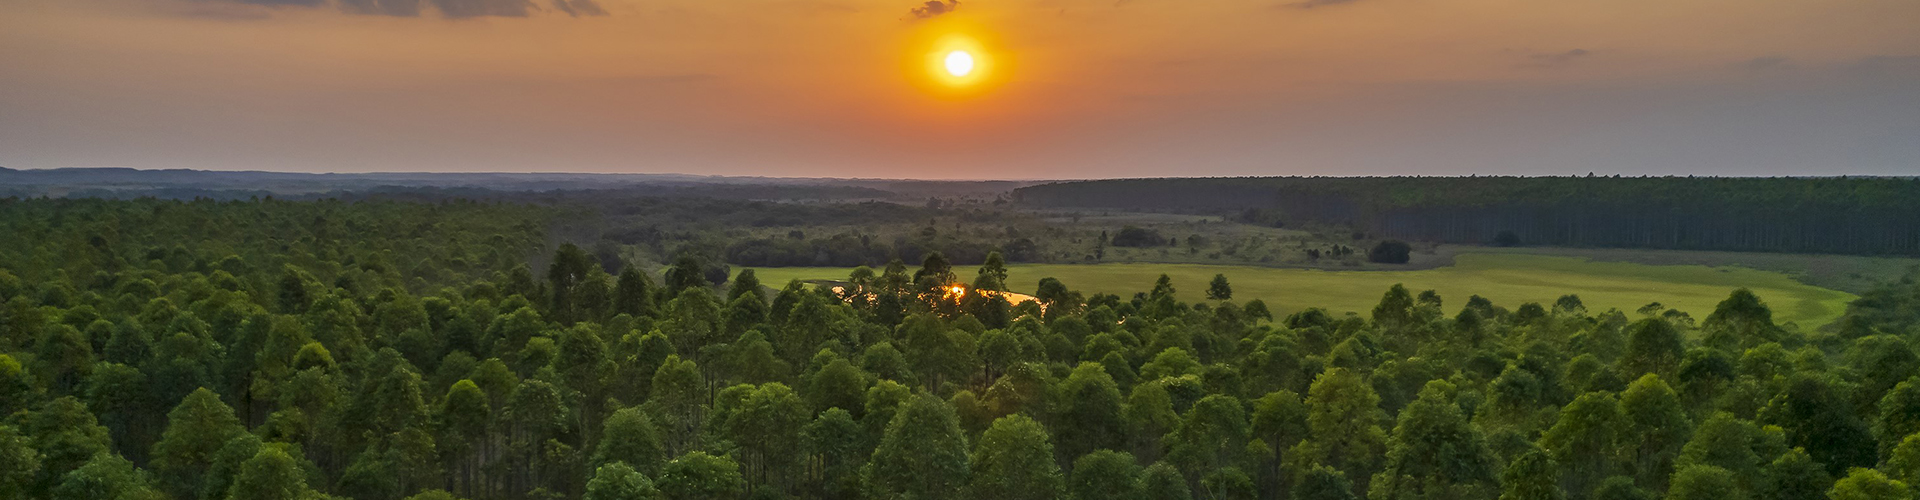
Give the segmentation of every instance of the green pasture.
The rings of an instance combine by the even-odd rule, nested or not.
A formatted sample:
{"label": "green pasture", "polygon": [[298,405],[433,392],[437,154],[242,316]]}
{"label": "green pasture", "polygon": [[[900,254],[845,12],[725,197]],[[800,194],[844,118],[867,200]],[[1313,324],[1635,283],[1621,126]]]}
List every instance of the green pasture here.
{"label": "green pasture", "polygon": [[[1207,284],[1216,273],[1228,276],[1238,301],[1260,298],[1278,313],[1288,313],[1308,307],[1366,314],[1392,284],[1400,283],[1415,291],[1434,289],[1444,298],[1449,312],[1456,310],[1471,295],[1480,295],[1510,309],[1529,301],[1548,305],[1563,294],[1577,294],[1591,312],[1615,308],[1630,312],[1652,301],[1687,312],[1702,321],[1733,289],[1744,287],[1752,290],[1772,308],[1777,323],[1793,322],[1808,330],[1836,320],[1856,295],[1800,283],[1787,274],[1736,267],[1711,267],[1699,265],[1653,265],[1624,262],[1597,262],[1585,258],[1513,254],[1472,253],[1457,256],[1453,266],[1409,271],[1292,269],[1233,265],[1122,263],[1110,264],[1025,264],[1009,266],[1009,282],[1014,292],[1031,293],[1041,278],[1052,277],[1083,293],[1112,293],[1125,297],[1150,289],[1159,275],[1168,274],[1181,297],[1190,300],[1202,299]],[[762,282],[776,287],[790,280],[845,279],[849,268],[763,268],[754,270]],[[971,278],[970,268],[959,270],[964,280]]]}

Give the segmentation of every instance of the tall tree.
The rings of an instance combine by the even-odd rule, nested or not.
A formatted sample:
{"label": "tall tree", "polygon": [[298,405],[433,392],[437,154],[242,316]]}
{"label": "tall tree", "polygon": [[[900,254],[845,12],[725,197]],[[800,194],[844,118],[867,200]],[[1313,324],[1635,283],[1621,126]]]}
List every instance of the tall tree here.
{"label": "tall tree", "polygon": [[161,439],[153,448],[154,465],[166,490],[177,497],[186,498],[199,488],[204,471],[212,464],[214,454],[228,441],[245,430],[231,408],[221,401],[213,391],[201,388],[190,394],[168,414],[168,426]]}
{"label": "tall tree", "polygon": [[878,448],[874,452],[866,473],[870,497],[881,499],[917,499],[934,500],[965,497],[961,492],[968,479],[969,462],[966,439],[961,433],[955,413],[946,403],[930,395],[922,394],[907,401],[893,417]]}
{"label": "tall tree", "polygon": [[1428,383],[1414,402],[1402,410],[1388,446],[1384,470],[1372,482],[1369,498],[1373,500],[1441,498],[1470,499],[1489,499],[1497,494],[1497,472],[1493,455],[1477,429],[1470,425],[1461,409],[1452,400],[1455,388],[1447,382],[1436,380]]}
{"label": "tall tree", "polygon": [[1054,450],[1045,428],[1035,421],[1023,415],[1011,415],[997,420],[982,435],[971,462],[972,476],[968,491],[976,498],[990,498],[1014,500],[1051,500],[1064,495],[1064,482],[1054,456]]}
{"label": "tall tree", "polygon": [[1141,483],[1143,470],[1131,454],[1110,450],[1098,450],[1075,459],[1067,485],[1068,497],[1077,500],[1147,500]]}
{"label": "tall tree", "polygon": [[746,491],[746,482],[740,474],[738,464],[725,456],[714,456],[704,452],[695,451],[674,459],[663,466],[660,478],[655,484],[665,500],[732,500],[740,498]]}
{"label": "tall tree", "polygon": [[1233,297],[1233,292],[1232,288],[1224,274],[1218,274],[1210,281],[1206,296],[1210,300],[1229,300]]}
{"label": "tall tree", "polygon": [[1618,401],[1611,393],[1589,392],[1578,397],[1561,410],[1558,421],[1541,437],[1540,444],[1562,468],[1562,477],[1565,488],[1577,498],[1583,497],[1619,469],[1618,452],[1621,438],[1629,424],[1619,407]]}
{"label": "tall tree", "polygon": [[1307,420],[1310,438],[1302,443],[1304,458],[1341,471],[1349,477],[1366,477],[1371,475],[1385,446],[1386,435],[1380,426],[1386,415],[1379,407],[1380,398],[1371,385],[1365,383],[1358,374],[1344,368],[1335,368],[1317,377],[1309,391]]}

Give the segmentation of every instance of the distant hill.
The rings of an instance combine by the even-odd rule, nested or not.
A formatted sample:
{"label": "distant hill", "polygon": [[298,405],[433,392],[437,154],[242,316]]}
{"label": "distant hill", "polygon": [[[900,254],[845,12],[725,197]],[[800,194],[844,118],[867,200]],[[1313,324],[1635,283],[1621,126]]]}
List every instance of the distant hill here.
{"label": "distant hill", "polygon": [[998,181],[930,181],[906,180],[703,176],[676,174],[511,173],[304,173],[260,171],[156,170],[125,168],[69,168],[25,170],[0,168],[0,196],[215,198],[226,199],[270,195],[287,197],[324,196],[376,193],[458,195],[478,198],[500,193],[620,190],[626,194],[704,196],[746,199],[883,199],[897,201],[923,201],[929,198],[970,197],[994,197],[1034,182]]}
{"label": "distant hill", "polygon": [[1884,177],[1777,178],[1616,177],[1251,177],[1233,178],[1127,179],[1052,183],[1015,189],[1015,202],[1035,207],[1224,213],[1248,222],[1290,224],[1313,222],[1350,225],[1379,237],[1449,243],[1688,249],[1891,255],[1920,255],[1920,179]]}

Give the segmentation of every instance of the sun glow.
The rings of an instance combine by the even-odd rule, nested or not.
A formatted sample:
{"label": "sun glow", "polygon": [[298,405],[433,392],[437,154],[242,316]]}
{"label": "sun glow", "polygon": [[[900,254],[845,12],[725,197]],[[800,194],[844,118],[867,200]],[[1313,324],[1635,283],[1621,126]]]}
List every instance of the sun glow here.
{"label": "sun glow", "polygon": [[974,70],[974,59],[968,52],[956,50],[951,52],[946,56],[944,64],[949,75],[956,77],[966,77]]}
{"label": "sun glow", "polygon": [[994,49],[984,36],[990,32],[956,19],[925,25],[907,45],[906,71],[908,79],[932,94],[948,99],[978,96],[998,87],[1007,79],[1007,53]]}

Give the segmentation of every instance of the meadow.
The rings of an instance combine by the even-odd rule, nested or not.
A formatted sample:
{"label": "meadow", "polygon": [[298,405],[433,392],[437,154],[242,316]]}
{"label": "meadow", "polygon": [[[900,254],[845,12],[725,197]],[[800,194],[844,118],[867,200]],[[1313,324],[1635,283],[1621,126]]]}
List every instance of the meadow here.
{"label": "meadow", "polygon": [[[1398,282],[1413,290],[1435,289],[1447,302],[1449,312],[1465,302],[1466,297],[1477,294],[1510,309],[1528,301],[1549,304],[1563,294],[1577,294],[1590,311],[1599,312],[1611,308],[1631,312],[1653,301],[1703,319],[1733,290],[1745,286],[1771,306],[1777,323],[1796,323],[1807,331],[1837,320],[1855,294],[1804,284],[1783,273],[1738,267],[1712,267],[1700,265],[1654,265],[1626,262],[1604,262],[1576,257],[1483,253],[1458,254],[1452,266],[1415,270],[1351,270],[1293,269],[1238,265],[1124,263],[1099,264],[1024,264],[1008,266],[1013,291],[1030,294],[1041,278],[1052,277],[1083,293],[1112,293],[1125,297],[1150,288],[1160,274],[1167,274],[1185,300],[1200,300],[1211,277],[1223,273],[1231,281],[1235,301],[1262,299],[1277,313],[1288,313],[1309,307],[1320,307],[1336,312],[1368,313],[1390,286]],[[845,279],[849,269],[806,267],[802,268],[763,268],[754,270],[763,282],[775,285],[794,279],[809,280]],[[971,277],[962,269],[963,280]]]}

